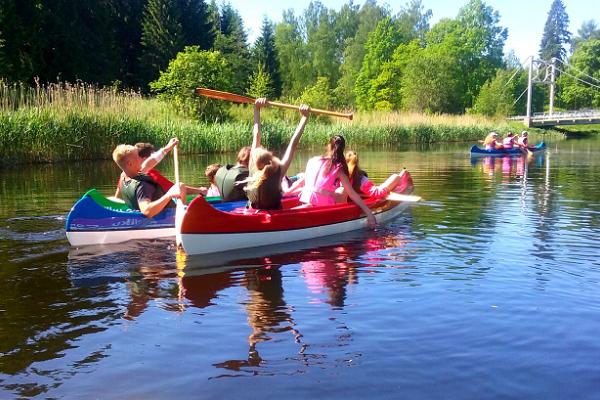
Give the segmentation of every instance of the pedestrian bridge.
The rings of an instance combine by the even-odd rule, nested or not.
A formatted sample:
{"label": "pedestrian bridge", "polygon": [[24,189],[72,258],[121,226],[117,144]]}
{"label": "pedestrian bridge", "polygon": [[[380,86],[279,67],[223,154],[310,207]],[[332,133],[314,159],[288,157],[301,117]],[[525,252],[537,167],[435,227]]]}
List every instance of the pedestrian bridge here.
{"label": "pedestrian bridge", "polygon": [[600,124],[600,110],[583,110],[559,112],[547,113],[534,113],[531,117],[523,116],[518,116],[510,117],[509,120],[519,121],[523,121],[526,126],[531,127],[547,127],[561,125],[577,125]]}

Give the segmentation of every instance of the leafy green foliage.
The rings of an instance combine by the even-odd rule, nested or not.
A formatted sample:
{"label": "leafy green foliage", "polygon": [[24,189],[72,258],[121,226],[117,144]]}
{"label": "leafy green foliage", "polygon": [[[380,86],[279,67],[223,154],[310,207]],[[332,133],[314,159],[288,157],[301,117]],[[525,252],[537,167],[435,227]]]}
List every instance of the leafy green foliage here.
{"label": "leafy green foliage", "polygon": [[329,80],[327,77],[319,77],[314,85],[310,86],[305,89],[300,97],[299,101],[302,103],[307,104],[314,108],[322,108],[326,109],[330,107],[332,103],[333,99],[332,98]]}
{"label": "leafy green foliage", "polygon": [[557,83],[559,90],[559,97],[563,106],[570,109],[596,107],[600,107],[600,89],[589,85],[575,79],[573,76],[597,86],[600,86],[600,39],[591,39],[584,42],[580,42],[570,60],[570,65],[574,68],[569,68],[565,71],[571,75],[562,74]]}
{"label": "leafy green foliage", "polygon": [[508,70],[498,70],[495,77],[485,83],[481,89],[472,109],[470,111],[492,117],[505,117],[514,114],[514,104],[515,99],[513,95],[513,89],[516,83],[512,80],[509,84],[509,80],[514,71]]}
{"label": "leafy green foliage", "polygon": [[197,46],[190,46],[185,48],[183,52],[178,53],[176,58],[170,62],[167,70],[161,73],[159,79],[150,84],[151,91],[186,115],[193,116],[205,120],[224,119],[226,103],[209,99],[195,94],[196,87],[206,87],[221,90],[231,90],[233,74],[226,60],[218,51],[203,51]]}
{"label": "leafy green foliage", "polygon": [[259,64],[257,69],[255,73],[251,76],[250,80],[250,84],[247,93],[250,97],[258,98],[262,97],[269,98],[273,97],[273,91],[274,93],[272,81],[270,76],[263,66],[263,64]]}
{"label": "leafy green foliage", "polygon": [[427,47],[419,51],[406,66],[405,74],[402,78],[402,105],[409,110],[430,113],[455,113],[461,111],[461,94],[465,92],[463,88],[464,80],[455,58],[441,45]]}

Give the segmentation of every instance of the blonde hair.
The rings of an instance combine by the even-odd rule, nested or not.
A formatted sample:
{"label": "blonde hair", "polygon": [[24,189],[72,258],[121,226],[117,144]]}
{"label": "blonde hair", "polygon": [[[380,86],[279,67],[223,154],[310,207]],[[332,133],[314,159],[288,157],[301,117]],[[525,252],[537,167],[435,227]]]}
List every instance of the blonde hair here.
{"label": "blonde hair", "polygon": [[138,148],[135,146],[124,144],[120,144],[113,150],[112,157],[115,162],[121,169],[125,168],[127,160],[131,155],[138,152]]}
{"label": "blonde hair", "polygon": [[[250,165],[257,169],[259,172],[255,174],[252,182],[248,185],[248,189],[255,189],[261,186],[264,181],[276,171],[280,164],[280,160],[269,151],[262,147],[259,147],[252,150],[250,154]],[[257,168],[259,163],[263,165],[262,169]]]}

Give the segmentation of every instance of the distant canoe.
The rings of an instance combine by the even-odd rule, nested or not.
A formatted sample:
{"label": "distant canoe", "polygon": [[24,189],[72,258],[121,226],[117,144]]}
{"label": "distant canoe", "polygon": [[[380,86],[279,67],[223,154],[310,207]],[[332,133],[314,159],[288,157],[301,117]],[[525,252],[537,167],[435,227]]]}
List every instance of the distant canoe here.
{"label": "distant canoe", "polygon": [[[470,152],[472,156],[502,156],[507,155],[512,156],[517,155],[521,155],[525,154],[522,149],[518,148],[508,149],[490,149],[490,150],[478,148],[475,144],[471,148]],[[537,152],[542,151],[546,149],[546,143],[542,142],[534,146],[527,147],[532,152]]]}

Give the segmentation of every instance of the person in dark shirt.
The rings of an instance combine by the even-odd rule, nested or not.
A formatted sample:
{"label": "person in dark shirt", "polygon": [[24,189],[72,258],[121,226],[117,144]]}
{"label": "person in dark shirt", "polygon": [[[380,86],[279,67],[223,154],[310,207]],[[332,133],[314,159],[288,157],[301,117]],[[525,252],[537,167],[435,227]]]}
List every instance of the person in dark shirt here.
{"label": "person in dark shirt", "polygon": [[139,156],[139,147],[122,144],[115,148],[112,155],[114,160],[124,173],[124,176],[121,182],[123,200],[132,209],[140,210],[146,217],[151,218],[160,212],[166,207],[172,204],[171,199],[176,198],[180,198],[185,199],[186,189],[184,184],[174,185],[165,193],[158,183],[147,175],[139,172],[142,168],[143,159]]}

